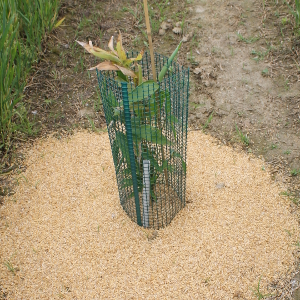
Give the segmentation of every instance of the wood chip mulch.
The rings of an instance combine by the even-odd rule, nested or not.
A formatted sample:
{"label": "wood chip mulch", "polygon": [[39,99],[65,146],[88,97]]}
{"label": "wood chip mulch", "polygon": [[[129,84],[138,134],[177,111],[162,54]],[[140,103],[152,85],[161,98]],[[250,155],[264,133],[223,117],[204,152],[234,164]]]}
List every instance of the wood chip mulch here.
{"label": "wood chip mulch", "polygon": [[263,166],[263,161],[218,144],[213,138],[200,132],[190,132],[188,138],[187,206],[178,214],[169,226],[156,232],[142,228],[133,223],[120,206],[111,152],[107,133],[96,134],[81,131],[70,137],[59,140],[52,137],[37,141],[26,153],[26,172],[13,175],[19,184],[14,195],[7,198],[0,208],[0,289],[7,299],[207,299],[255,299],[253,292],[261,277],[260,292],[267,293],[271,283],[288,278],[295,269],[295,244],[299,235],[297,217],[291,212],[289,200],[279,194],[284,188],[275,183]]}

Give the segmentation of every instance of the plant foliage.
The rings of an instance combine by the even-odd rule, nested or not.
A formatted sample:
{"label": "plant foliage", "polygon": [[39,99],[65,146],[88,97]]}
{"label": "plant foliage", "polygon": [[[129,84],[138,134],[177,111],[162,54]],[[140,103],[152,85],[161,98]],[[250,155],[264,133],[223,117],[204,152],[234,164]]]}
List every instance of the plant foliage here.
{"label": "plant foliage", "polygon": [[[143,184],[143,159],[150,160],[151,169],[150,172],[150,183],[153,188],[160,174],[165,173],[167,183],[168,181],[166,172],[174,170],[173,162],[177,159],[181,159],[182,167],[185,173],[186,167],[185,162],[179,153],[172,149],[172,142],[168,137],[163,134],[162,129],[167,122],[173,133],[175,141],[176,139],[176,132],[175,128],[179,121],[172,113],[171,104],[171,98],[168,89],[160,90],[160,83],[169,69],[181,46],[181,42],[161,70],[158,76],[158,83],[151,80],[144,80],[141,66],[137,63],[143,58],[144,50],[140,51],[137,57],[128,59],[122,43],[122,37],[120,32],[115,49],[113,36],[110,40],[108,45],[109,51],[104,50],[94,46],[91,41],[88,43],[76,41],[90,53],[104,61],[95,66],[90,70],[97,69],[103,71],[116,71],[115,80],[121,84],[127,83],[128,87],[128,98],[131,115],[132,139],[134,144],[136,172],[138,184],[138,190],[142,192]],[[131,166],[127,141],[127,133],[116,131],[115,135],[116,137],[112,147],[114,152],[120,151],[121,157],[117,163],[117,174],[123,163],[127,164],[128,168],[122,171],[128,173]],[[115,97],[112,91],[109,91],[108,98],[108,103],[114,116],[107,123],[120,122],[125,126],[124,109],[123,101],[119,102]],[[128,187],[133,185],[132,179],[124,174],[123,178],[122,187]],[[167,160],[164,156],[163,145],[171,148],[171,154]],[[153,146],[161,149],[162,157],[158,158],[158,152],[153,150]],[[164,109],[166,117],[162,121],[161,112]],[[153,200],[157,200],[152,189],[151,196]]]}

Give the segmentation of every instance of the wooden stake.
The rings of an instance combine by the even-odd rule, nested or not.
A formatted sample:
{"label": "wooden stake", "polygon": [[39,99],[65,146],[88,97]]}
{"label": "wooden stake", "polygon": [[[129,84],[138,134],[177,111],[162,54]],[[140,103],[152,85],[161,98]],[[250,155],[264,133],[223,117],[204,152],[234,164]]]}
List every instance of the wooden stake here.
{"label": "wooden stake", "polygon": [[147,0],[143,0],[144,4],[145,18],[146,25],[148,38],[149,46],[151,61],[153,77],[153,79],[155,82],[157,81],[155,65],[154,54],[153,46],[152,42],[151,29],[149,16],[148,9]]}
{"label": "wooden stake", "polygon": [[[153,75],[153,79],[156,83],[157,82],[156,71],[155,67],[154,52],[152,40],[151,31],[151,27],[150,22],[148,9],[147,0],[143,0],[144,3],[145,19],[147,31],[149,46],[151,61],[152,71]],[[168,180],[168,174],[166,169],[165,168],[164,173],[165,177],[167,186],[169,185]],[[163,162],[165,159],[165,155],[163,145],[161,145],[162,155]],[[161,107],[159,107],[159,127],[161,130],[161,120],[160,111]]]}

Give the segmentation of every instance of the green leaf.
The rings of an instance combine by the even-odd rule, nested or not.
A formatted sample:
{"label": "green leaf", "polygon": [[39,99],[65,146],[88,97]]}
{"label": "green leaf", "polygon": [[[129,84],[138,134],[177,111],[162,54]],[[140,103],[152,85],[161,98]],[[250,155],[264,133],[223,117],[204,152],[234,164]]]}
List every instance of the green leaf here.
{"label": "green leaf", "polygon": [[117,100],[112,91],[109,91],[108,97],[108,101],[110,105],[110,106],[116,108],[114,107],[119,107],[119,104]]}
{"label": "green leaf", "polygon": [[178,52],[181,47],[182,43],[182,41],[181,41],[168,60],[167,64],[165,65],[164,66],[161,71],[158,77],[158,81],[161,82],[167,72],[169,67],[170,67],[171,64]]}
{"label": "green leaf", "polygon": [[168,115],[167,118],[170,123],[174,124],[179,123],[179,120],[175,117],[177,116],[172,115]]}
{"label": "green leaf", "polygon": [[166,115],[170,115],[171,113],[171,100],[170,95],[168,90],[164,91],[161,91],[162,98],[163,96],[165,99],[165,107]]}
{"label": "green leaf", "polygon": [[138,65],[138,85],[141,85],[143,82],[142,72],[142,68],[141,65]]}
{"label": "green leaf", "polygon": [[174,135],[175,140],[176,138],[176,132],[174,123],[175,124],[179,122],[179,120],[173,115],[167,115],[167,119],[169,122],[173,133]]}
{"label": "green leaf", "polygon": [[150,189],[150,194],[152,198],[155,202],[157,202],[157,198],[153,191],[151,190]]}
{"label": "green leaf", "polygon": [[130,103],[140,101],[149,97],[157,91],[159,87],[159,85],[152,80],[150,80],[145,82],[144,82],[136,88],[130,93],[128,94],[129,102]]}
{"label": "green leaf", "polygon": [[128,80],[127,76],[122,73],[121,71],[117,71],[117,76],[124,82],[128,82]]}
{"label": "green leaf", "polygon": [[121,132],[116,132],[116,138],[118,146],[122,153],[123,157],[124,157],[126,162],[128,166],[129,168],[130,166],[130,162],[129,151],[127,142],[127,138],[125,134]]}
{"label": "green leaf", "polygon": [[183,158],[180,153],[177,152],[173,150],[171,150],[171,157],[175,157],[180,158],[182,163],[182,167],[184,171],[185,173],[186,171],[186,163],[183,159]]}
{"label": "green leaf", "polygon": [[144,146],[142,157],[144,161],[146,159],[150,160],[150,165],[154,167],[156,170],[157,171],[161,173],[163,170],[161,166],[160,166],[158,161],[157,161],[153,155],[152,151],[146,146],[146,147]]}
{"label": "green leaf", "polygon": [[171,172],[174,170],[174,169],[171,164],[168,163],[168,160],[164,160],[163,163],[162,168],[164,169],[162,170],[167,170]]}
{"label": "green leaf", "polygon": [[118,108],[114,108],[114,115],[112,116],[116,117],[114,116],[119,116],[121,112]]}
{"label": "green leaf", "polygon": [[143,125],[139,127],[133,127],[133,135],[134,135],[140,139],[143,139],[149,142],[158,144],[159,145],[168,145],[172,144],[170,140],[169,140],[162,134],[160,130],[157,129],[157,128],[150,125]]}
{"label": "green leaf", "polygon": [[132,179],[128,178],[124,178],[121,183],[122,187],[123,188],[124,188],[128,187],[133,186],[133,182]]}

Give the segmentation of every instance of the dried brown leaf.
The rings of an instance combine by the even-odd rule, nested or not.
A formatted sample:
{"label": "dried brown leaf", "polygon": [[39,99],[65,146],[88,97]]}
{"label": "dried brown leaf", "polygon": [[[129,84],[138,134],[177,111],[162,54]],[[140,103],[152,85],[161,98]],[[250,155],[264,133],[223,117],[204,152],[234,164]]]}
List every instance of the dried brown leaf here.
{"label": "dried brown leaf", "polygon": [[109,49],[116,55],[118,56],[117,52],[115,50],[113,45],[114,43],[114,37],[112,36],[108,44]]}
{"label": "dried brown leaf", "polygon": [[94,70],[96,69],[101,70],[107,70],[116,71],[120,69],[115,65],[109,61],[105,61],[101,63],[96,66],[89,69],[90,70]]}
{"label": "dried brown leaf", "polygon": [[131,70],[126,68],[119,65],[115,65],[123,74],[127,76],[132,76],[130,77],[135,78],[136,76],[136,74]]}

